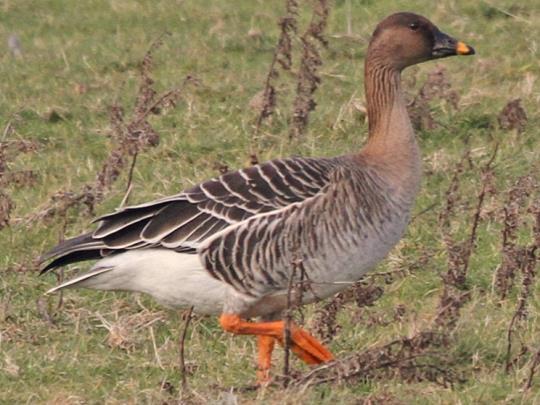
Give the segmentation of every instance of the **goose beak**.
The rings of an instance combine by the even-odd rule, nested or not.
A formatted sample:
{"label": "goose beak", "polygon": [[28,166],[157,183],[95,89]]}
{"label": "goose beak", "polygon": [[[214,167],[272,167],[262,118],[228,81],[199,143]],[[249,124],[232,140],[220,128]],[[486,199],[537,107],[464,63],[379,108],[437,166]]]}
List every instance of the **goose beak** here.
{"label": "goose beak", "polygon": [[435,35],[435,42],[432,49],[432,58],[441,58],[449,56],[458,55],[471,55],[475,54],[475,49],[461,41],[459,41],[452,37],[439,31]]}
{"label": "goose beak", "polygon": [[458,41],[456,47],[456,54],[459,55],[474,55],[475,53],[475,49],[470,46],[464,43],[465,42]]}

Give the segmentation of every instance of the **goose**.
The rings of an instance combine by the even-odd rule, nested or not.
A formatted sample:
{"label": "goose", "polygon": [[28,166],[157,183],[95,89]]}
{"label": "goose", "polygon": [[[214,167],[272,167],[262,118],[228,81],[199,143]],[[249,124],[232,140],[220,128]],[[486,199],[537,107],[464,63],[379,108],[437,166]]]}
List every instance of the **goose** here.
{"label": "goose", "polygon": [[[385,257],[405,231],[421,180],[421,156],[408,114],[401,88],[401,71],[407,67],[426,61],[456,55],[471,55],[476,53],[472,47],[442,32],[426,18],[410,12],[400,12],[389,16],[378,24],[370,40],[365,61],[365,93],[367,102],[368,138],[360,152],[329,158],[293,157],[278,159],[221,175],[172,196],[125,208],[98,218],[95,230],[62,242],[41,257],[42,267],[41,274],[70,263],[98,259],[89,271],[50,289],[50,293],[66,288],[79,287],[101,290],[120,290],[147,293],[165,306],[176,308],[192,307],[197,313],[218,315],[221,328],[233,334],[258,336],[258,382],[268,381],[272,354],[276,342],[283,345],[286,326],[281,316],[291,298],[305,304],[331,296],[359,279]],[[290,347],[293,353],[306,363],[313,365],[334,360],[332,353],[307,331],[293,323],[290,328]]]}

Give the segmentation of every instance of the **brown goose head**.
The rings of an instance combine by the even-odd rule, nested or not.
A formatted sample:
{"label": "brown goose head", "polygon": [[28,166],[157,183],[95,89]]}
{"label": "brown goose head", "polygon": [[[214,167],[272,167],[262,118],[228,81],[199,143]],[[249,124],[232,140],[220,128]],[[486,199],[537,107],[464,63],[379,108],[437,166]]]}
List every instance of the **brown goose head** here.
{"label": "brown goose head", "polygon": [[426,18],[416,14],[407,12],[401,12],[389,16],[379,23],[371,39],[366,62],[378,63],[397,70],[401,70],[409,66],[426,61],[456,55],[471,55],[475,53],[472,47],[442,32]]}

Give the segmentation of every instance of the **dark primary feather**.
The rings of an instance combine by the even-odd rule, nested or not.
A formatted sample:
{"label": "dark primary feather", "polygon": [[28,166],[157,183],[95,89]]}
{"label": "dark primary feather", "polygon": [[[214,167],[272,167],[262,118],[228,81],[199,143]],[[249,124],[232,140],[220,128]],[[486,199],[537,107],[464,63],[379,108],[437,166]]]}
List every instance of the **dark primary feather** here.
{"label": "dark primary feather", "polygon": [[100,250],[106,246],[98,240],[94,240],[91,232],[89,232],[74,238],[68,239],[62,242],[52,249],[40,257],[40,262],[44,262],[55,259],[41,270],[41,274],[45,273],[53,268],[80,261],[96,259],[101,258]]}
{"label": "dark primary feather", "polygon": [[294,157],[286,159],[278,159],[220,176],[202,183],[176,195],[140,205],[127,207],[119,211],[98,218],[99,223],[96,231],[62,242],[41,258],[42,262],[53,260],[42,270],[45,272],[53,268],[79,261],[97,259],[106,255],[133,249],[160,247],[182,252],[196,253],[196,246],[209,237],[231,225],[240,222],[257,214],[269,212],[303,200],[316,194],[328,183],[330,174],[336,166],[337,158],[319,159]]}

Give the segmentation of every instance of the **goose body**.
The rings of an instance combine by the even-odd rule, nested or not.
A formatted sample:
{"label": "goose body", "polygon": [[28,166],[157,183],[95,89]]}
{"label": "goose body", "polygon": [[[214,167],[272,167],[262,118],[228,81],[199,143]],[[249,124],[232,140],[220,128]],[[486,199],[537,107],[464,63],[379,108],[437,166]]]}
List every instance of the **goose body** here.
{"label": "goose body", "polygon": [[344,156],[334,160],[336,166],[331,173],[328,184],[315,196],[272,212],[255,216],[230,227],[213,236],[200,247],[199,252],[204,268],[214,277],[232,286],[235,292],[225,303],[225,310],[247,317],[272,314],[286,308],[286,296],[291,272],[295,271],[295,281],[303,277],[308,286],[301,295],[304,302],[327,297],[342,289],[360,278],[389,252],[404,232],[413,200],[395,189],[367,165],[359,166],[354,156]]}
{"label": "goose body", "polygon": [[[415,193],[395,187],[364,159],[352,154],[331,159],[307,160],[300,159],[278,160],[214,179],[178,196],[128,208],[103,218],[94,234],[66,241],[49,255],[57,258],[45,270],[78,258],[81,253],[105,255],[86,273],[64,283],[50,291],[68,287],[81,287],[105,290],[127,290],[147,293],[166,306],[180,308],[194,306],[195,312],[218,315],[226,308],[247,317],[272,314],[285,309],[287,289],[294,261],[299,261],[310,289],[302,294],[305,302],[326,298],[360,278],[387,254],[404,233]],[[292,168],[295,163],[311,174],[311,178],[298,179],[294,196],[284,182],[288,178],[279,174],[279,169]],[[249,190],[263,190],[281,197],[278,201],[267,200],[260,202],[262,191],[257,195],[258,213],[247,211]],[[162,217],[177,209],[186,212],[188,207],[196,207],[189,216],[173,224]],[[242,201],[227,205],[214,192],[219,189]],[[275,168],[274,179],[262,176],[269,164]],[[151,232],[152,239],[144,236],[146,231]],[[215,211],[205,210],[211,203]],[[218,228],[218,232],[210,233],[212,228]],[[311,173],[305,169],[311,163]],[[276,178],[282,181],[280,190]],[[289,171],[289,181],[294,184]],[[112,249],[123,251],[116,254]]]}
{"label": "goose body", "polygon": [[[401,72],[405,67],[428,60],[459,54],[474,54],[472,48],[444,34],[425,18],[412,13],[398,13],[384,19],[377,27],[369,44],[365,67],[365,87],[368,106],[369,138],[363,149],[358,153],[331,158],[290,158],[274,160],[212,179],[174,196],[136,206],[128,207],[100,218],[97,230],[63,242],[42,257],[47,263],[42,272],[77,261],[98,259],[91,270],[50,290],[72,287],[145,292],[170,307],[192,307],[200,313],[219,314],[222,328],[233,333],[259,335],[260,369],[268,371],[274,341],[283,342],[283,325],[281,321],[253,323],[243,319],[259,316],[263,319],[275,319],[286,307],[289,282],[303,280],[309,286],[304,292],[292,291],[307,303],[330,296],[358,280],[388,254],[404,234],[421,180],[421,157],[401,91]],[[333,359],[331,353],[305,331],[296,327],[292,330],[292,349],[304,361],[313,364]]]}

